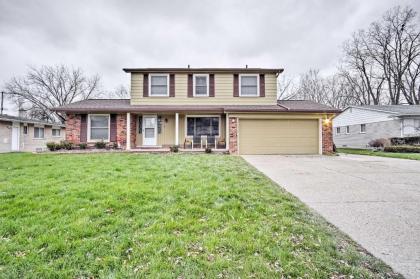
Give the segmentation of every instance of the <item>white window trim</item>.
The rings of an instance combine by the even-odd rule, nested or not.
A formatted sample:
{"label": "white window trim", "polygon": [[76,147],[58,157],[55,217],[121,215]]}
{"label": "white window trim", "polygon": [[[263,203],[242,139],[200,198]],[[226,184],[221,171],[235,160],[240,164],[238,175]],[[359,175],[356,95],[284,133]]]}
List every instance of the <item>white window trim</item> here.
{"label": "white window trim", "polygon": [[[51,132],[52,137],[58,138],[61,137],[61,128],[52,127]],[[53,134],[53,130],[59,130],[59,135],[58,136],[56,135],[54,136]]]}
{"label": "white window trim", "polygon": [[[157,73],[153,73],[155,74],[149,74],[148,81],[149,84],[148,85],[149,94],[147,95],[150,97],[158,97],[156,98],[163,97],[169,97],[169,93],[170,87],[169,89],[170,83],[170,75],[168,74],[161,73],[163,74],[161,74]],[[152,77],[154,76],[166,76],[167,78],[167,90],[166,95],[152,95],[152,89],[151,91],[152,85]]]}
{"label": "white window trim", "polygon": [[[242,97],[250,97],[252,98],[259,97],[260,93],[259,95],[260,89],[260,85],[259,74],[240,74],[239,77],[239,96]],[[242,81],[242,77],[245,77],[243,76],[248,77],[256,77],[257,81],[257,90],[256,95],[248,95],[242,96],[241,87],[242,87],[241,85]]]}
{"label": "white window trim", "polygon": [[[194,74],[193,77],[193,96],[196,97],[209,97],[209,74]],[[206,77],[206,82],[207,88],[206,95],[196,95],[196,77]]]}
{"label": "white window trim", "polygon": [[221,115],[186,115],[185,118],[185,125],[184,123],[185,131],[185,136],[186,138],[190,138],[194,136],[192,136],[188,135],[187,119],[189,118],[206,117],[215,117],[219,118],[219,123],[218,127],[219,131],[219,135],[214,137],[219,137],[220,139],[221,129]]}
{"label": "white window trim", "polygon": [[[365,134],[366,133],[366,124],[360,124],[360,132],[361,134]],[[364,125],[365,127],[365,131],[362,131],[362,125]]]}
{"label": "white window trim", "polygon": [[350,134],[350,126],[345,126],[345,134]]}
{"label": "white window trim", "polygon": [[90,142],[98,142],[103,140],[97,139],[91,139],[91,123],[90,119],[91,115],[94,116],[107,116],[108,118],[108,138],[103,142],[109,142],[110,140],[110,114],[88,114],[87,132],[87,141]]}
{"label": "white window trim", "polygon": [[[45,139],[45,127],[41,125],[34,125],[34,129],[33,130],[34,134],[33,139],[37,140],[41,140]],[[42,128],[43,130],[43,137],[35,137],[35,128]]]}

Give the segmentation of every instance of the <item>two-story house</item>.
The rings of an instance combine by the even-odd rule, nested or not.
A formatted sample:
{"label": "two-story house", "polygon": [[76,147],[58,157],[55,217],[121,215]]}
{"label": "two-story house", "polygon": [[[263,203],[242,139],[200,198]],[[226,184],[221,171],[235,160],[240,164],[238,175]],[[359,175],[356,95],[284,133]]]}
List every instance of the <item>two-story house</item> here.
{"label": "two-story house", "polygon": [[66,139],[74,143],[104,141],[117,144],[125,149],[157,148],[177,145],[183,149],[202,149],[208,147],[228,151],[233,154],[320,154],[332,151],[332,129],[331,118],[339,111],[327,106],[308,101],[291,100],[277,101],[277,77],[284,69],[242,68],[127,68],[123,70],[131,75],[130,99],[91,99],[56,108],[57,111],[65,112],[67,116],[66,127]]}

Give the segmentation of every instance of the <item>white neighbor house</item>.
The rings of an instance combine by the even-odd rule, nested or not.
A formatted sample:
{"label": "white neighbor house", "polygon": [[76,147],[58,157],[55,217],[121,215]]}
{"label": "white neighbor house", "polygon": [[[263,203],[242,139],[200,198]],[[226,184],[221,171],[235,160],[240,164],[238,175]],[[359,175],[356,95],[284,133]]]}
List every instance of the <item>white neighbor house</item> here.
{"label": "white neighbor house", "polygon": [[351,106],[347,108],[340,114],[334,118],[333,125],[333,139],[336,147],[364,148],[368,147],[368,143],[372,140],[381,138],[404,137],[420,136],[420,105],[367,105],[365,106]]}

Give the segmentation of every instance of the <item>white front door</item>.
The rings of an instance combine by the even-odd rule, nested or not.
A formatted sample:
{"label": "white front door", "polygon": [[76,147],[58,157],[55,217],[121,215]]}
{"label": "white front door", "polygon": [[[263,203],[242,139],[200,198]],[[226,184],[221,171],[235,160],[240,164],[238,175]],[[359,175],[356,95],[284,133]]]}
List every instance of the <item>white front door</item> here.
{"label": "white front door", "polygon": [[12,129],[12,136],[11,147],[12,151],[19,151],[19,127],[13,126]]}
{"label": "white front door", "polygon": [[143,145],[150,146],[157,145],[157,118],[156,116],[144,115],[143,118],[142,130],[143,138]]}

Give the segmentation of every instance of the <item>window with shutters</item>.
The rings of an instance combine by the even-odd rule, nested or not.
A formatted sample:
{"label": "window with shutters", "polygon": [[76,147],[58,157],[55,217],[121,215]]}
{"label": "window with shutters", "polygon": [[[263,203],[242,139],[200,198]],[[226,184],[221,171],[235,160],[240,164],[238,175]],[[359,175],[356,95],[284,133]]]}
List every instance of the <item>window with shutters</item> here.
{"label": "window with shutters", "polygon": [[91,114],[88,118],[88,140],[91,141],[109,141],[110,133],[110,116],[106,114],[105,115],[101,115],[97,114],[93,115]]}
{"label": "window with shutters", "polygon": [[34,139],[44,139],[44,128],[42,127],[34,127]]}
{"label": "window with shutters", "polygon": [[149,77],[149,90],[150,94],[149,95],[153,97],[164,97],[169,96],[169,75],[167,74],[150,74]]}
{"label": "window with shutters", "polygon": [[241,74],[243,75],[239,75],[239,96],[242,97],[255,97],[259,96],[259,75],[257,74]]}
{"label": "window with shutters", "polygon": [[193,77],[193,96],[198,97],[205,97],[209,96],[209,75],[207,74],[195,74]]}

